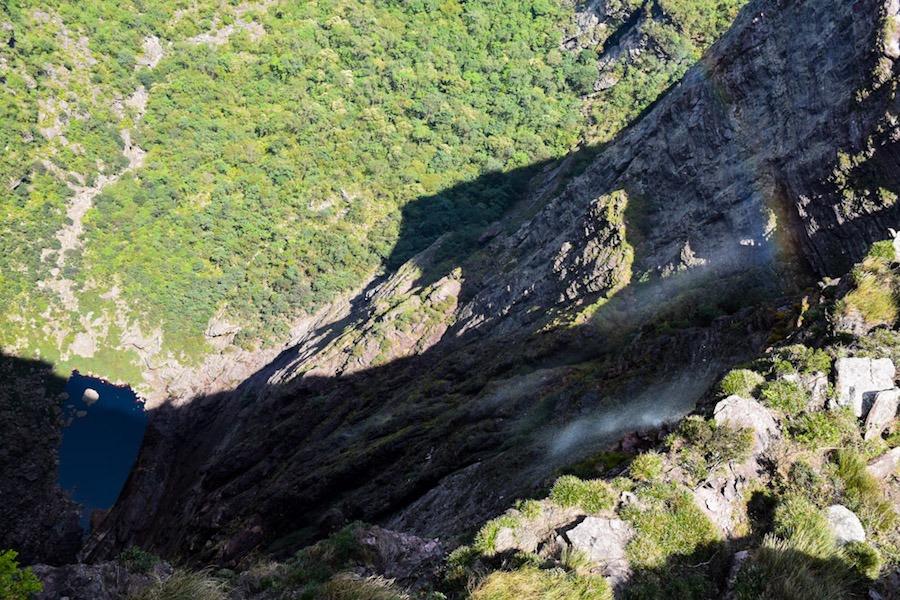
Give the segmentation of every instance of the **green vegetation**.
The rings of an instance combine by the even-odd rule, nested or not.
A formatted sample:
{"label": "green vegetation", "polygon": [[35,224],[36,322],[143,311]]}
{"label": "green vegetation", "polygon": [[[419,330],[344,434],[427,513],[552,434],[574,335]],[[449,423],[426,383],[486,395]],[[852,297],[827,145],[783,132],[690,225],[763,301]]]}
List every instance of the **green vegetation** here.
{"label": "green vegetation", "polygon": [[632,479],[638,482],[651,482],[656,480],[661,476],[663,468],[662,458],[658,453],[651,451],[637,455],[632,462],[629,468],[629,473]]}
{"label": "green vegetation", "polygon": [[724,376],[719,385],[720,394],[724,397],[735,395],[747,398],[752,398],[755,394],[756,390],[765,382],[765,378],[754,371],[746,369],[737,369],[731,371]]}
{"label": "green vegetation", "polygon": [[722,539],[716,527],[702,512],[687,489],[670,484],[651,487],[641,498],[650,502],[646,509],[635,505],[629,505],[622,510],[622,517],[634,527],[636,536],[627,548],[628,557],[633,567],[652,568],[661,567],[673,557],[694,555],[699,551],[702,555],[705,549]]}
{"label": "green vegetation", "polygon": [[837,316],[848,318],[861,317],[868,328],[884,325],[893,325],[898,319],[897,290],[897,280],[892,268],[893,254],[893,244],[889,241],[875,244],[864,261],[853,269],[854,288],[839,301],[835,310]]}
{"label": "green vegetation", "polygon": [[834,456],[837,478],[843,483],[842,498],[847,507],[854,511],[869,532],[891,532],[895,530],[900,519],[891,502],[886,496],[883,484],[867,471],[865,458],[855,450],[847,448],[837,451]]}
{"label": "green vegetation", "polygon": [[473,543],[473,548],[483,555],[491,555],[495,553],[496,540],[501,529],[506,528],[514,529],[520,524],[520,520],[516,516],[505,514],[487,522],[478,532]]}
{"label": "green vegetation", "polygon": [[42,585],[29,568],[20,568],[17,559],[18,553],[13,550],[0,551],[0,600],[27,600],[34,593],[42,591]]}
{"label": "green vegetation", "polygon": [[747,458],[753,445],[753,433],[751,429],[734,427],[727,423],[720,425],[713,420],[707,420],[693,414],[684,419],[670,438],[669,443],[677,458],[678,462],[696,482],[707,478],[716,468],[729,462],[741,462]]}
{"label": "green vegetation", "polygon": [[[0,346],[134,380],[137,359],[121,349],[117,327],[92,332],[100,347],[92,360],[69,355],[75,334],[84,331],[81,314],[112,324],[124,317],[147,332],[162,328],[164,348],[188,363],[211,351],[202,334],[218,310],[242,328],[234,343],[246,346],[279,338],[291,321],[361,283],[381,267],[393,268],[449,231],[436,257],[440,261],[471,252],[480,231],[520,197],[536,165],[562,156],[578,143],[609,141],[677,79],[724,29],[744,0],[692,3],[668,1],[662,14],[647,15],[634,34],[653,50],[611,66],[617,85],[593,94],[599,48],[562,52],[559,43],[573,25],[572,3],[561,1],[339,0],[311,3],[172,2],[24,0],[0,6],[0,20],[11,25],[0,42],[0,120],[3,237],[10,249],[0,260],[0,303],[4,308]],[[118,182],[96,188],[81,241],[64,253],[56,234],[69,223],[65,207],[76,192],[121,175]],[[610,36],[645,6],[632,0],[610,4]],[[46,284],[70,280],[78,309]],[[127,139],[147,152],[128,173]]]}
{"label": "green vegetation", "polygon": [[808,499],[798,494],[789,494],[782,498],[776,510],[774,520],[774,534],[767,536],[753,561],[741,569],[737,582],[737,599],[769,597],[789,600],[807,598],[818,600],[846,599],[862,579],[875,579],[883,562],[877,550],[865,543],[853,543],[838,547],[823,512]]}
{"label": "green vegetation", "polygon": [[125,565],[128,569],[142,573],[147,573],[157,564],[163,561],[159,556],[144,550],[138,547],[132,546],[123,551],[118,555],[117,560]]}
{"label": "green vegetation", "polygon": [[601,479],[583,480],[571,475],[564,475],[557,480],[550,492],[549,499],[561,507],[578,507],[589,513],[597,513],[610,510],[614,507],[616,500],[616,494],[610,485]]}
{"label": "green vegetation", "polygon": [[811,374],[820,373],[827,375],[831,372],[832,360],[828,353],[819,348],[814,349],[801,344],[795,344],[778,349],[775,353],[775,370],[777,375],[784,375],[790,373]]}
{"label": "green vegetation", "polygon": [[568,574],[561,569],[541,569],[529,566],[515,571],[494,571],[486,579],[471,595],[472,600],[593,600],[612,600],[612,593],[605,579],[598,577]]}
{"label": "green vegetation", "polygon": [[394,588],[390,581],[378,577],[369,577],[365,578],[351,572],[338,573],[323,585],[320,597],[326,600],[408,600],[410,596]]}
{"label": "green vegetation", "polygon": [[851,407],[841,407],[833,410],[806,412],[795,419],[789,431],[792,438],[809,449],[814,450],[825,448],[835,448],[858,441],[860,436],[858,423]]}
{"label": "green vegetation", "polygon": [[760,394],[764,404],[768,407],[778,411],[789,417],[794,417],[806,408],[809,398],[809,394],[802,386],[797,383],[783,379],[779,379],[768,383],[762,388]]}
{"label": "green vegetation", "polygon": [[225,583],[214,577],[207,571],[194,571],[176,570],[174,574],[164,581],[158,581],[145,588],[135,596],[133,600],[225,600],[229,598],[228,589]]}

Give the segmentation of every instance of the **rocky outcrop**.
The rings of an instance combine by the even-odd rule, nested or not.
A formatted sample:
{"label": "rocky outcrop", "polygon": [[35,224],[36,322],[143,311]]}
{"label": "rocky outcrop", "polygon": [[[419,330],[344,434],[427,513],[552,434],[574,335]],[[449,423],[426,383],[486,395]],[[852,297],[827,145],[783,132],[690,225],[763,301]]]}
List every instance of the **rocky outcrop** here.
{"label": "rocky outcrop", "polygon": [[714,410],[714,418],[717,424],[721,425],[727,423],[734,427],[752,429],[754,437],[753,455],[760,455],[768,449],[772,442],[781,438],[781,433],[771,412],[755,400],[732,395],[718,403]]}
{"label": "rocky outcrop", "polygon": [[897,414],[900,403],[900,389],[895,388],[890,390],[881,391],[876,394],[871,408],[868,413],[865,423],[865,431],[864,436],[866,441],[879,438],[886,427],[893,421]]}
{"label": "rocky outcrop", "polygon": [[32,571],[42,583],[43,591],[33,596],[33,600],[125,600],[135,595],[155,581],[167,579],[173,572],[172,567],[164,563],[158,563],[147,573],[132,572],[118,562],[105,562],[97,565],[73,564],[57,567],[39,564],[32,567]]}
{"label": "rocky outcrop", "polygon": [[900,448],[895,448],[872,461],[867,467],[867,471],[876,478],[883,480],[887,480],[897,473],[900,466]]}
{"label": "rocky outcrop", "polygon": [[630,571],[625,549],[628,543],[634,536],[634,531],[630,525],[620,519],[610,519],[588,516],[573,528],[568,530],[565,535],[569,542],[573,547],[586,552],[601,574],[609,579],[613,585],[627,578]]}
{"label": "rocky outcrop", "polygon": [[[858,153],[890,120],[886,115],[895,101],[889,93],[871,94],[865,106],[857,103],[857,93],[871,87],[871,70],[885,54],[881,36],[884,5],[880,0],[868,0],[836,5],[808,0],[786,4],[774,0],[749,4],[729,32],[648,115],[599,155],[598,160],[513,236],[497,243],[496,262],[516,268],[493,275],[469,309],[462,312],[465,327],[480,327],[498,320],[503,328],[519,328],[535,305],[545,310],[572,302],[572,297],[610,294],[621,285],[626,266],[661,297],[692,273],[704,273],[719,286],[731,276],[746,275],[749,267],[771,264],[801,265],[806,259],[822,273],[840,272],[862,256],[871,243],[886,236],[898,206],[861,208],[838,219],[834,213],[844,198],[830,181],[840,153]],[[873,150],[888,155],[894,146]],[[599,240],[603,252],[589,250]],[[794,253],[802,246],[804,259]],[[654,296],[654,307],[664,301]]]}
{"label": "rocky outcrop", "polygon": [[890,359],[850,358],[840,358],[835,363],[836,380],[835,384],[836,392],[836,403],[841,406],[850,406],[857,417],[865,416],[871,408],[878,392],[893,390],[896,371],[894,364]]}
{"label": "rocky outcrop", "polygon": [[359,530],[356,535],[359,544],[369,558],[368,562],[374,573],[392,580],[402,588],[414,592],[433,588],[440,575],[440,571],[444,565],[444,549],[439,540],[427,540],[415,536],[389,530],[376,526]]}

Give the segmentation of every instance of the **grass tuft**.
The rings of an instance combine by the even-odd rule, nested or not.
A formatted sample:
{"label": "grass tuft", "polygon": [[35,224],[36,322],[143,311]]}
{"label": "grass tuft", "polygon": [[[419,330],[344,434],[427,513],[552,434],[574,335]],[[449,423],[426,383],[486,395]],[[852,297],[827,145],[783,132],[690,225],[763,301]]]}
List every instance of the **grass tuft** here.
{"label": "grass tuft", "polygon": [[759,387],[763,384],[765,380],[763,376],[756,372],[748,369],[735,369],[725,375],[719,385],[719,391],[721,396],[725,397],[735,395],[747,398],[752,398]]}
{"label": "grass tuft", "polygon": [[173,575],[164,581],[158,581],[152,584],[135,596],[132,600],[227,600],[229,596],[227,584],[211,576],[208,571],[191,572],[182,570],[176,570]]}
{"label": "grass tuft", "polygon": [[544,570],[529,566],[515,571],[497,571],[488,576],[470,596],[471,600],[612,600],[612,594],[608,583],[602,577],[569,575],[560,569]]}
{"label": "grass tuft", "polygon": [[610,510],[615,506],[617,495],[609,484],[602,480],[583,480],[572,475],[564,475],[557,480],[550,492],[549,499],[561,507],[578,507],[589,513],[598,513]]}

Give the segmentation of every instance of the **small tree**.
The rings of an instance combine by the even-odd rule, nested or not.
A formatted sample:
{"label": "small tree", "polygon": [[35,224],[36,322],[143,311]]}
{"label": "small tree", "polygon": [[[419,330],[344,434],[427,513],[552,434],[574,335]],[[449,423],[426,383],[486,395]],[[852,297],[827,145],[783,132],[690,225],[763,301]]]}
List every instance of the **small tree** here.
{"label": "small tree", "polygon": [[42,585],[29,568],[19,568],[17,560],[18,553],[13,550],[0,551],[0,600],[27,600],[31,595],[42,591]]}

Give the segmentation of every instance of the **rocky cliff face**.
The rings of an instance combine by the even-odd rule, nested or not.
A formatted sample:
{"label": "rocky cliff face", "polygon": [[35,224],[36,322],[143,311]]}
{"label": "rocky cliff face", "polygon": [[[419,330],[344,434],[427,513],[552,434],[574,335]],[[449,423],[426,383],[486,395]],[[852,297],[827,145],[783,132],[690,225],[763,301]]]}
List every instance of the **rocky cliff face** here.
{"label": "rocky cliff face", "polygon": [[804,283],[804,273],[837,274],[897,222],[895,79],[898,3],[879,0],[757,0],[743,11],[731,31],[638,123],[603,150],[585,172],[572,180],[567,163],[544,169],[520,208],[482,237],[482,249],[451,272],[436,274],[427,254],[361,294],[341,316],[309,333],[232,393],[198,399],[186,406],[156,409],[139,463],[119,503],[88,546],[90,557],[108,556],[123,545],[138,544],[171,555],[235,563],[257,548],[291,548],[351,519],[379,520],[420,533],[458,534],[535,486],[555,468],[616,439],[626,430],[653,426],[686,413],[721,369],[756,353],[791,306],[777,300]]}

